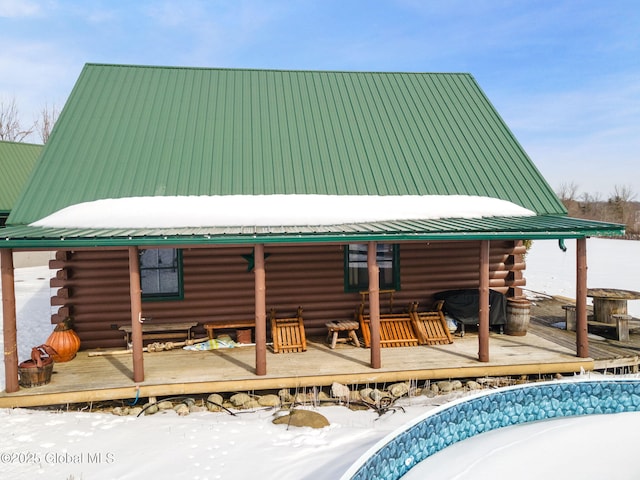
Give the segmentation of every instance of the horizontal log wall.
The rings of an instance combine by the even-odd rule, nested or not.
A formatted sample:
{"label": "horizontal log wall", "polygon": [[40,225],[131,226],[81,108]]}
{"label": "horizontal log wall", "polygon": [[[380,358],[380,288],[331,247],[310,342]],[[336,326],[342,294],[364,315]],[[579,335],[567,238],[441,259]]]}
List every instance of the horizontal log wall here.
{"label": "horizontal log wall", "polygon": [[[73,316],[75,328],[82,341],[82,348],[120,347],[124,345],[123,334],[117,330],[118,326],[130,323],[128,255],[126,250],[97,250],[93,251],[58,252],[56,259],[50,262],[51,267],[59,270],[50,283],[59,290],[50,302],[61,307],[51,321],[56,324],[68,315]],[[314,245],[270,246],[265,247],[266,261],[267,307],[286,317],[292,315],[298,306],[302,306],[307,335],[320,335],[326,333],[325,322],[332,320],[351,319],[360,301],[359,293],[344,293],[344,245]],[[154,322],[191,320],[199,322],[230,321],[254,318],[254,274],[248,270],[251,247],[184,248],[184,299],[177,301],[143,301],[143,314]],[[422,305],[430,305],[434,293],[442,290],[478,287],[480,243],[476,241],[452,242],[405,243],[400,246],[401,289],[393,295],[396,310],[404,308],[411,302],[418,301]],[[506,294],[525,284],[521,272],[525,267],[522,258],[524,248],[509,241],[491,242],[490,271],[490,287]],[[382,311],[388,308],[387,297],[382,296]],[[201,326],[196,333],[203,334]]]}

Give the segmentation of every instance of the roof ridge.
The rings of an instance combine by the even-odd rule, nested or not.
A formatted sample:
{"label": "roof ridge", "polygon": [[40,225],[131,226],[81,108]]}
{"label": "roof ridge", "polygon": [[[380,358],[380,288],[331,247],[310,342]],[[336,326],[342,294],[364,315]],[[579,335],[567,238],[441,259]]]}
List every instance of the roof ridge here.
{"label": "roof ridge", "polygon": [[116,64],[88,62],[84,66],[111,67],[133,68],[150,69],[183,70],[233,71],[244,72],[269,72],[292,73],[334,73],[357,74],[391,74],[426,75],[459,75],[472,76],[471,72],[437,72],[415,71],[383,71],[361,70],[321,70],[289,69],[267,68],[239,67],[213,67],[191,66],[141,65],[143,64]]}
{"label": "roof ridge", "polygon": [[7,144],[23,145],[30,146],[42,147],[45,145],[36,143],[26,142],[15,141],[5,140],[0,140],[0,143]]}

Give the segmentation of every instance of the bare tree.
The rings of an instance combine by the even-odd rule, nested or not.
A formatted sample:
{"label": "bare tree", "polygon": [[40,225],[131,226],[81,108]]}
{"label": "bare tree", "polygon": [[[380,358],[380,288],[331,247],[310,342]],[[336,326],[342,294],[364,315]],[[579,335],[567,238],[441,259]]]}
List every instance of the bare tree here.
{"label": "bare tree", "polygon": [[630,186],[626,185],[615,185],[613,194],[611,196],[610,200],[614,202],[629,202],[635,200],[636,194],[632,190]]}
{"label": "bare tree", "polygon": [[39,133],[43,144],[47,142],[59,114],[59,112],[53,104],[50,108],[46,103],[41,112],[41,118],[35,122],[35,126]]}
{"label": "bare tree", "polygon": [[17,107],[14,98],[8,103],[0,102],[0,140],[19,142],[23,140],[31,134],[34,130],[34,126],[27,128],[23,128],[20,122]]}
{"label": "bare tree", "polygon": [[606,220],[606,206],[603,201],[600,192],[593,193],[595,194],[584,193],[581,195],[580,208],[580,218],[585,218],[602,221]]}
{"label": "bare tree", "polygon": [[625,224],[632,228],[635,224],[635,218],[631,218],[636,214],[632,210],[632,202],[636,196],[636,195],[629,186],[615,185],[613,193],[608,200],[609,209],[611,214],[614,218],[614,220]]}
{"label": "bare tree", "polygon": [[566,183],[562,183],[557,193],[558,196],[563,202],[568,201],[575,201],[576,199],[578,189],[578,185],[572,182],[568,184]]}

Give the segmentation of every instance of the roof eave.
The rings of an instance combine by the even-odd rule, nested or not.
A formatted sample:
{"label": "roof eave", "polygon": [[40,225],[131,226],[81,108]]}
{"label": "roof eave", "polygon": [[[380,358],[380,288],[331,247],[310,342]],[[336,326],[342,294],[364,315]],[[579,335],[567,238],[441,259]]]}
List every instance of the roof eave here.
{"label": "roof eave", "polygon": [[625,234],[625,225],[553,216],[539,216],[527,221],[521,218],[510,218],[478,220],[462,228],[446,221],[438,228],[439,223],[427,230],[424,225],[403,222],[382,224],[348,225],[329,227],[302,227],[297,231],[281,227],[249,227],[217,231],[207,231],[202,229],[178,230],[106,230],[52,229],[36,227],[10,227],[0,230],[0,248],[29,249],[69,249],[80,248],[142,246],[155,247],[168,246],[221,245],[324,243],[396,242],[448,240],[518,240],[568,239],[592,237],[617,237]]}

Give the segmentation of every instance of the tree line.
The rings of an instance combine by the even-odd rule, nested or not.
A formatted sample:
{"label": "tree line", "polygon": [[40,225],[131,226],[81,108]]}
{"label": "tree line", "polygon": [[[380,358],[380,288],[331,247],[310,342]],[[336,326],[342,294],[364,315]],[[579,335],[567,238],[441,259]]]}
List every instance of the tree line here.
{"label": "tree line", "polygon": [[37,133],[40,137],[43,144],[46,143],[50,135],[54,124],[57,119],[59,112],[55,105],[51,106],[45,105],[41,111],[39,117],[31,124],[27,126],[23,125],[20,119],[18,108],[14,98],[7,102],[0,100],[0,140],[5,141],[22,142],[28,139],[32,134]]}
{"label": "tree line", "polygon": [[628,238],[640,238],[640,202],[636,201],[636,193],[628,186],[616,185],[612,193],[605,199],[600,193],[595,194],[583,193],[578,196],[578,188],[575,183],[561,184],[560,189],[556,193],[568,211],[569,216],[584,219],[626,224],[626,233]]}

